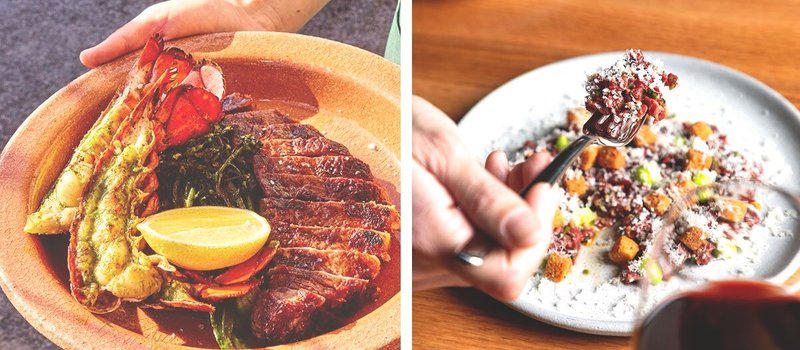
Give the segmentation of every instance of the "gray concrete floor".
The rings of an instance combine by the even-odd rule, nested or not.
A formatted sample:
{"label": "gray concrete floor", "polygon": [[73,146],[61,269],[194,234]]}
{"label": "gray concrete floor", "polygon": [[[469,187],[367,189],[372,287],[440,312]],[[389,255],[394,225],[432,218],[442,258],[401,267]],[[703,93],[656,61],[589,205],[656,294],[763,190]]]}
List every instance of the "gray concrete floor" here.
{"label": "gray concrete floor", "polygon": [[[48,97],[87,70],[79,62],[78,55],[81,50],[99,42],[114,30],[135,16],[154,1],[130,1],[50,0],[46,1],[30,0],[3,0],[0,4],[0,72],[0,141],[0,148],[4,147],[13,133],[26,117]],[[397,0],[332,0],[329,5],[302,29],[300,33],[327,38],[359,47],[382,55]],[[0,292],[0,349],[49,349],[57,347],[32,328],[17,312],[4,295]]]}

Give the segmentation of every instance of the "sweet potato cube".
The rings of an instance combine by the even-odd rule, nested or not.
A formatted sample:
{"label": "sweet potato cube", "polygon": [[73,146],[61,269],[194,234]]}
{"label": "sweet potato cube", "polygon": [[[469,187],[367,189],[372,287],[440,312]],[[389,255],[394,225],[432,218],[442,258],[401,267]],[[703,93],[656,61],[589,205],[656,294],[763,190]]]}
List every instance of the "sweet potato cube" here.
{"label": "sweet potato cube", "polygon": [[596,158],[598,154],[600,147],[596,146],[590,146],[580,154],[580,169],[585,171],[590,169],[594,166]]}
{"label": "sweet potato cube", "polygon": [[588,187],[586,180],[583,175],[579,175],[571,178],[565,178],[564,183],[565,189],[568,193],[576,195],[579,197],[583,197],[586,194]]}
{"label": "sweet potato cube", "polygon": [[673,201],[667,195],[660,193],[654,191],[645,196],[644,200],[644,204],[647,209],[659,215],[663,215],[669,207]]}
{"label": "sweet potato cube", "polygon": [[703,153],[703,152],[692,149],[690,149],[687,156],[686,169],[689,170],[706,170],[710,168],[712,164],[713,158]]}
{"label": "sweet potato cube", "polygon": [[557,253],[550,253],[547,260],[544,273],[547,278],[555,282],[559,282],[563,280],[567,275],[571,269],[573,263],[570,257],[560,255]]}
{"label": "sweet potato cube", "polygon": [[583,124],[590,118],[591,114],[584,108],[580,107],[571,109],[567,112],[567,125],[571,128],[578,129],[582,128]]}
{"label": "sweet potato cube", "polygon": [[721,219],[733,223],[739,222],[743,220],[745,215],[747,211],[747,203],[736,199],[730,198],[726,198],[722,199],[718,199],[718,203],[720,211],[719,214]]}
{"label": "sweet potato cube", "polygon": [[562,213],[560,209],[557,209],[554,216],[552,224],[554,230],[561,229],[565,224],[564,218]]}
{"label": "sweet potato cube", "polygon": [[708,139],[713,132],[712,128],[707,124],[703,122],[695,122],[689,126],[689,132],[693,135],[698,137],[705,141]]}
{"label": "sweet potato cube", "polygon": [[683,194],[688,194],[689,192],[694,191],[697,187],[697,185],[692,181],[688,179],[681,179],[676,183],[676,187],[682,195]]}
{"label": "sweet potato cube", "polygon": [[679,237],[679,240],[688,248],[694,252],[697,252],[707,244],[706,237],[706,233],[701,229],[695,226],[690,226],[684,234]]}
{"label": "sweet potato cube", "polygon": [[694,195],[690,198],[685,198],[685,196],[691,193],[696,190],[697,186],[694,182],[689,179],[680,179],[675,184],[675,191],[670,193],[670,195],[673,201],[686,200],[691,204],[696,204],[699,200],[698,195]]}
{"label": "sweet potato cube", "polygon": [[636,147],[644,147],[655,144],[657,139],[657,135],[653,132],[649,125],[642,125],[639,131],[635,137],[633,142]]}
{"label": "sweet potato cube", "polygon": [[639,247],[637,243],[632,239],[626,236],[621,236],[617,238],[617,239],[608,256],[614,262],[618,264],[622,264],[634,259],[636,255],[639,251]]}
{"label": "sweet potato cube", "polygon": [[607,146],[603,146],[598,152],[597,157],[597,164],[601,167],[606,169],[615,170],[622,169],[625,167],[626,163],[625,155],[619,148]]}

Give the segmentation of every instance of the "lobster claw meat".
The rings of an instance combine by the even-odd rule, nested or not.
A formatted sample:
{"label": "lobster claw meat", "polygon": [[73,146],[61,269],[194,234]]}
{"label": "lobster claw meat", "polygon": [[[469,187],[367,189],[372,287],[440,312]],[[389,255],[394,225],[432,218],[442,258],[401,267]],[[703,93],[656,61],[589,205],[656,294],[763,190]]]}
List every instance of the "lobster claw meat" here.
{"label": "lobster claw meat", "polygon": [[179,145],[196,136],[209,132],[214,124],[222,118],[221,102],[214,94],[203,88],[199,88],[187,85],[181,85],[169,91],[161,103],[161,107],[155,116],[165,127],[165,134],[163,138],[163,142],[159,147],[159,152],[170,146]]}
{"label": "lobster claw meat", "polygon": [[159,80],[159,75],[165,73],[169,75],[168,82],[172,82],[180,84],[192,70],[193,66],[193,61],[192,56],[179,48],[172,47],[161,52],[155,61],[153,70],[153,74],[150,78],[150,83]]}
{"label": "lobster claw meat", "polygon": [[152,113],[153,106],[149,103],[139,104],[123,122],[108,147],[98,159],[70,229],[70,243],[68,249],[68,263],[71,291],[76,300],[95,313],[104,313],[112,311],[118,307],[123,299],[132,300],[142,300],[162,289],[162,279],[151,260],[140,250],[134,226],[137,219],[135,209],[141,207],[153,193],[147,193],[142,190],[149,177],[153,176],[157,158],[152,156],[156,141],[152,131],[156,123],[145,116]]}
{"label": "lobster claw meat", "polygon": [[214,282],[220,285],[232,285],[232,284],[244,282],[251,279],[252,277],[265,268],[275,255],[277,251],[279,241],[273,240],[268,243],[254,256],[244,262],[229,268],[219,275],[214,278]]}
{"label": "lobster claw meat", "polygon": [[28,216],[24,230],[29,233],[44,234],[54,234],[67,232],[75,217],[80,199],[88,184],[100,156],[107,148],[122,123],[140,103],[147,92],[152,75],[160,75],[159,70],[154,69],[155,64],[163,50],[163,42],[158,34],[147,41],[141,54],[129,72],[127,82],[119,91],[76,147],[72,156],[39,206],[38,210]]}
{"label": "lobster claw meat", "polygon": [[[155,33],[145,44],[135,66],[135,69],[142,69],[142,67],[149,66],[153,65],[163,51],[163,39],[159,33]],[[149,73],[149,68],[147,68]]]}
{"label": "lobster claw meat", "polygon": [[[151,57],[158,51],[150,77],[136,86],[142,85],[138,102],[116,121],[113,136],[98,142],[98,149],[86,177],[86,185],[77,191],[75,214],[70,227],[70,244],[68,250],[68,262],[71,290],[74,298],[91,311],[97,313],[111,312],[125,300],[143,301],[157,299],[152,307],[176,307],[213,312],[213,307],[194,298],[200,293],[186,282],[172,276],[173,272],[161,270],[150,256],[144,255],[141,237],[134,227],[140,218],[158,210],[158,180],[154,171],[159,162],[158,153],[169,146],[184,142],[190,138],[209,131],[212,124],[222,118],[221,104],[218,96],[202,87],[182,83],[196,71],[201,79],[192,78],[186,83],[197,82],[213,86],[217,92],[221,91],[221,79],[212,85],[219,67],[209,64],[195,65],[191,56],[178,49],[161,50],[160,41],[156,40],[146,46],[143,56]],[[254,281],[247,284],[204,291],[213,298],[245,292],[258,284]]]}
{"label": "lobster claw meat", "polygon": [[215,62],[204,60],[197,63],[194,68],[183,80],[181,84],[204,88],[214,94],[218,99],[222,99],[225,90],[224,87],[224,78],[222,74],[222,70]]}

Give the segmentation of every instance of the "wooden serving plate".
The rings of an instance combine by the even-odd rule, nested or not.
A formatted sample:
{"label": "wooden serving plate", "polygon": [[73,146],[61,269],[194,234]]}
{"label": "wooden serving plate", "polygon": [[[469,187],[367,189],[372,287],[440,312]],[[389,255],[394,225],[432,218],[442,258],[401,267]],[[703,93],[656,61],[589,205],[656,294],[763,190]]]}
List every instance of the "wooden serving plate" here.
{"label": "wooden serving plate", "polygon": [[[33,112],[14,134],[0,157],[0,225],[4,242],[0,250],[0,285],[17,310],[39,331],[61,347],[86,349],[133,348],[216,348],[206,313],[171,310],[143,310],[129,304],[108,315],[93,315],[70,296],[66,263],[67,235],[35,236],[22,232],[27,213],[33,212],[67,161],[74,148],[125,79],[138,51],[84,74],[53,95]],[[221,65],[226,79],[226,91],[247,93],[257,97],[260,108],[276,107],[316,127],[329,138],[347,146],[352,154],[368,163],[399,209],[400,169],[400,71],[398,66],[371,53],[336,42],[294,34],[255,32],[238,32],[198,36],[167,43],[181,48],[199,58],[210,58]],[[390,262],[384,264],[375,284],[381,289],[379,300],[359,311],[347,326],[310,339],[275,348],[400,348],[400,271],[399,236],[393,238]]]}

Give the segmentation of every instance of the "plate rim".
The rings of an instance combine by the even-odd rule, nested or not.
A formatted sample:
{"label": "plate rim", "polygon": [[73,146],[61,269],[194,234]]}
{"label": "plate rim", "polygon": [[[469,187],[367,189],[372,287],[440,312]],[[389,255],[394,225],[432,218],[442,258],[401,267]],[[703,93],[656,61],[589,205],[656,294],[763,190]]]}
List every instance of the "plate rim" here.
{"label": "plate rim", "polygon": [[[289,41],[305,48],[325,48],[329,53],[347,53],[354,63],[345,62],[332,54],[330,66],[324,58],[313,57],[301,62],[293,62],[309,68],[323,69],[328,75],[334,68],[348,74],[339,77],[351,79],[358,85],[380,86],[373,90],[399,109],[400,97],[400,66],[366,50],[328,39],[293,33],[247,31],[197,35],[164,42],[190,51],[194,51],[186,46],[202,47],[208,43],[221,41],[228,43],[218,51],[201,52],[193,55],[200,58],[214,58],[277,59],[273,57],[258,57],[248,54],[230,52],[230,46],[238,41],[257,40],[270,40]],[[159,342],[128,330],[103,319],[90,315],[86,325],[90,325],[92,329],[117,328],[100,345],[80,338],[91,329],[66,331],[55,328],[51,319],[55,313],[57,320],[74,323],[75,319],[68,318],[73,315],[53,311],[20,290],[20,284],[9,276],[9,255],[3,254],[0,258],[0,287],[10,302],[29,324],[58,346],[65,348],[104,348],[153,347],[177,349],[196,349],[193,347]],[[269,348],[286,349],[311,346],[336,347],[336,342],[348,333],[347,339],[355,343],[374,348],[389,346],[400,342],[400,291],[382,305],[351,323],[339,329],[305,340]],[[100,79],[121,69],[126,72],[141,50],[137,50],[82,74],[54,93],[34,109],[16,130],[0,154],[0,179],[22,179],[15,169],[25,163],[28,155],[20,147],[25,145],[21,135],[35,133],[33,128],[44,123],[46,109],[92,79]],[[20,200],[15,198],[0,203],[0,231],[7,235],[22,234],[21,227],[9,227],[16,213],[9,213],[8,202]],[[5,189],[4,194],[30,195],[21,190]],[[370,323],[386,325],[384,330],[376,332],[369,327]],[[28,252],[37,265],[45,265],[35,252]],[[401,154],[393,151],[399,160]],[[277,56],[281,53],[271,53]]]}
{"label": "plate rim", "polygon": [[[553,326],[581,333],[606,336],[623,337],[632,336],[637,321],[609,320],[604,320],[597,326],[592,327],[585,322],[590,318],[581,318],[560,313],[555,310],[543,308],[539,305],[524,304],[520,298],[512,301],[498,300],[512,309],[531,318]],[[777,103],[783,109],[795,118],[796,122],[800,123],[800,111],[789,100],[767,84],[739,70],[708,60],[681,54],[659,51],[644,50],[644,54],[655,56],[663,61],[664,58],[683,60],[695,65],[699,65],[711,68],[722,74],[727,75],[744,83],[763,93]],[[515,77],[496,87],[477,102],[459,121],[457,125],[461,134],[466,125],[477,123],[480,116],[476,110],[480,110],[505,89],[528,79],[533,79],[532,76],[543,71],[585,60],[593,60],[612,59],[623,55],[625,51],[605,51],[571,57],[548,63],[522,73]],[[800,254],[797,254],[784,271],[772,278],[783,276],[787,278],[793,274],[786,275],[787,270],[793,267],[797,269],[800,265]],[[478,154],[473,154],[479,162],[483,161]]]}

